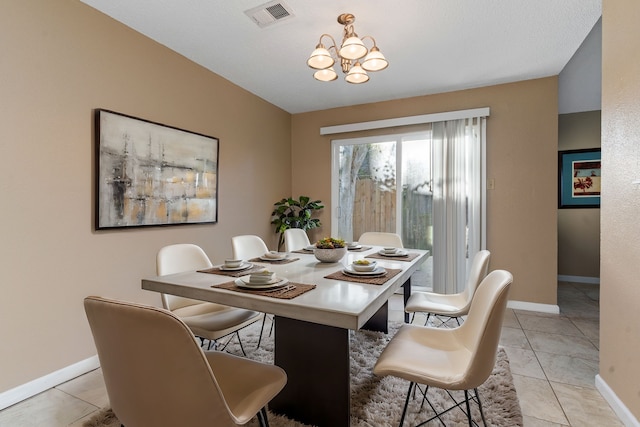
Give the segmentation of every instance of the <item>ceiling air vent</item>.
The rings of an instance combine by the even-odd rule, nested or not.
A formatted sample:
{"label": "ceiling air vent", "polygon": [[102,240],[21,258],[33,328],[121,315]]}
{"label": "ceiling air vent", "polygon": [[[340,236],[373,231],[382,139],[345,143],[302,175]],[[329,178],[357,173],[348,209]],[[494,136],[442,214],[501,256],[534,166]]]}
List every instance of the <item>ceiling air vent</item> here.
{"label": "ceiling air vent", "polygon": [[290,7],[281,1],[273,1],[245,11],[245,14],[251,18],[259,27],[263,28],[292,17],[294,16]]}

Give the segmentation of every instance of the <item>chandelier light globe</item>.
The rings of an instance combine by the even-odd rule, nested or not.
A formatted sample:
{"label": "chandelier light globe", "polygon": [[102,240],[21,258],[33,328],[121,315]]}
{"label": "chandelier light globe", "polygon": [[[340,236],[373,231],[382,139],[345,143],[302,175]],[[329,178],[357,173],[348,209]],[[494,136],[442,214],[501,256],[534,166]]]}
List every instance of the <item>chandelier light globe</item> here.
{"label": "chandelier light globe", "polygon": [[388,67],[388,63],[383,55],[378,48],[374,46],[370,50],[368,55],[365,58],[362,64],[362,68],[367,71],[379,71]]}
{"label": "chandelier light globe", "polygon": [[[355,16],[347,12],[338,16],[338,23],[344,25],[342,43],[338,44],[330,34],[322,34],[318,43],[307,61],[307,65],[316,70],[313,75],[316,80],[326,82],[336,80],[337,74],[333,67],[338,62],[345,76],[345,81],[354,84],[366,83],[369,79],[367,72],[373,72],[383,70],[389,66],[388,62],[377,46],[374,38],[368,35],[361,38],[356,34],[354,28]],[[364,42],[368,40],[373,45],[370,49]],[[323,41],[331,40],[331,44],[327,43],[327,48],[323,45]]]}
{"label": "chandelier light globe", "polygon": [[362,68],[359,62],[356,62],[355,64],[349,71],[345,78],[346,81],[353,84],[358,84],[367,82],[369,79],[369,77],[365,70]]}
{"label": "chandelier light globe", "polygon": [[352,60],[360,59],[366,55],[368,51],[362,40],[357,37],[353,36],[346,39],[343,43],[341,48],[338,53],[341,57]]}
{"label": "chandelier light globe", "polygon": [[320,43],[316,48],[311,54],[307,62],[308,66],[312,68],[320,70],[328,68],[332,66],[335,62],[328,50]]}
{"label": "chandelier light globe", "polygon": [[317,80],[325,82],[332,81],[337,79],[337,74],[333,68],[333,67],[328,68],[319,70],[314,73],[314,78]]}

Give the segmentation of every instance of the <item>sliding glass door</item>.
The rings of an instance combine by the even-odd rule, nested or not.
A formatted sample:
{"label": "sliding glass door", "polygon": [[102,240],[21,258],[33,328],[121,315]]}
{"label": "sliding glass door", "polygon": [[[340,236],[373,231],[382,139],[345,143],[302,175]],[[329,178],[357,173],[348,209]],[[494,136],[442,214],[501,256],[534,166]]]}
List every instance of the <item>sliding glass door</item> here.
{"label": "sliding glass door", "polygon": [[412,134],[333,141],[333,160],[334,164],[332,200],[332,205],[338,207],[333,211],[332,226],[332,234],[348,240],[357,240],[360,235],[367,231],[391,232],[400,234],[406,247],[432,250],[432,195],[430,179],[431,163],[431,148],[428,133]]}
{"label": "sliding glass door", "polygon": [[476,252],[485,247],[485,117],[476,117],[430,123],[428,130],[418,133],[380,136],[332,141],[332,234],[350,241],[357,240],[361,234],[367,231],[393,232],[401,235],[405,247],[430,250],[432,255],[429,264],[433,263],[433,290],[442,293],[456,293],[464,289],[471,261]]}

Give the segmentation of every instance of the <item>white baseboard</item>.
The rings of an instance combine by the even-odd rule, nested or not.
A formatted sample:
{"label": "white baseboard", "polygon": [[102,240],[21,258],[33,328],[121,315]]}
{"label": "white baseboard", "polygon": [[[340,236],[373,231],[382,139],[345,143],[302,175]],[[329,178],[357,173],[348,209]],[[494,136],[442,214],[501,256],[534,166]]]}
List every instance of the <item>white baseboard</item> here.
{"label": "white baseboard", "polygon": [[558,275],[556,280],[560,281],[578,283],[596,284],[600,284],[600,278],[598,277],[573,276],[569,275]]}
{"label": "white baseboard", "polygon": [[598,373],[595,378],[595,384],[597,389],[626,427],[640,427],[640,422],[634,416],[603,379]]}
{"label": "white baseboard", "polygon": [[544,304],[510,300],[507,304],[507,308],[522,310],[539,312],[555,314],[559,314],[560,310],[558,305]]}
{"label": "white baseboard", "polygon": [[100,366],[98,356],[96,355],[61,369],[4,392],[0,394],[0,410],[4,409],[19,402],[49,389],[79,376],[98,368]]}

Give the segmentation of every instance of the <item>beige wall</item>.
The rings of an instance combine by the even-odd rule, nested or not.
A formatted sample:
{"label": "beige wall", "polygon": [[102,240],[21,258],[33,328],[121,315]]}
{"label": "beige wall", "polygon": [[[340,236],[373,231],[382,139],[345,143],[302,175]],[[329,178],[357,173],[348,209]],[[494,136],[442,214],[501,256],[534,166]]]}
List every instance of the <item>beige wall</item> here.
{"label": "beige wall", "polygon": [[640,185],[631,182],[640,179],[640,90],[640,28],[637,23],[640,12],[640,2],[632,0],[603,0],[603,42],[602,126],[603,182],[601,208],[601,284],[600,307],[600,375],[617,396],[636,418],[640,420],[640,364],[637,359],[640,352],[640,289],[638,264],[640,259],[640,222],[637,217],[640,210]]}
{"label": "beige wall", "polygon": [[[558,209],[558,274],[562,275],[595,278],[600,278],[600,208],[573,208],[571,209]],[[601,111],[580,112],[582,113],[563,114],[559,116],[558,147],[559,151],[593,148],[599,148],[601,135]]]}
{"label": "beige wall", "polygon": [[487,159],[488,177],[495,180],[495,189],[487,192],[487,211],[488,249],[492,251],[492,269],[503,268],[512,272],[515,279],[510,299],[535,303],[557,304],[557,270],[557,137],[558,121],[557,98],[557,76],[516,83],[380,103],[340,108],[294,115],[292,121],[292,156],[293,194],[306,194],[327,203],[320,220],[326,225],[319,233],[326,234],[330,232],[331,180],[327,172],[331,166],[330,140],[348,138],[353,134],[319,136],[320,127],[334,125],[490,106],[492,112],[487,125]]}
{"label": "beige wall", "polygon": [[[82,306],[82,298],[91,293],[160,305],[159,295],[140,289],[140,278],[154,273],[155,254],[161,246],[177,242],[193,242],[202,246],[215,262],[231,254],[230,239],[233,234],[254,233],[263,236],[272,247],[276,240],[269,224],[273,203],[290,193],[290,115],[75,0],[22,0],[1,3],[0,12],[0,49],[2,53],[0,87],[0,157],[2,161],[0,185],[2,204],[0,211],[0,270],[2,274],[0,305],[0,393],[96,354]],[[220,138],[219,223],[215,224],[93,232],[93,112],[94,108],[105,108]]]}

